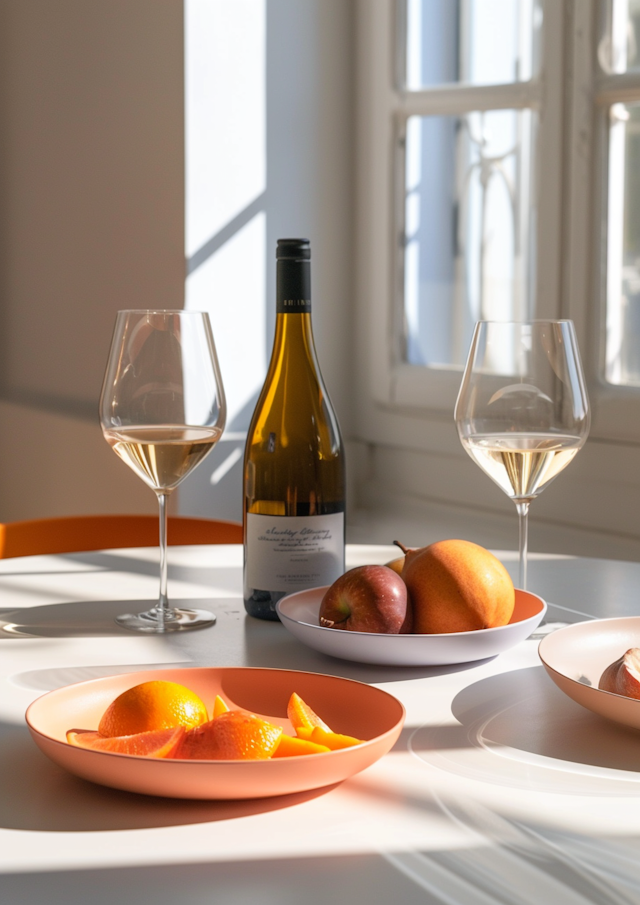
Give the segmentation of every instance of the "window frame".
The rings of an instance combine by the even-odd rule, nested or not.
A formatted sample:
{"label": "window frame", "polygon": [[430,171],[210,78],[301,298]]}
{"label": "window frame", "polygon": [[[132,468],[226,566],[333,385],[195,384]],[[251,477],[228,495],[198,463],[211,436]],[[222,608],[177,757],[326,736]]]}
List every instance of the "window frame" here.
{"label": "window frame", "polygon": [[[399,414],[386,431],[386,445],[416,445],[414,430],[405,417],[442,422],[451,418],[461,377],[461,368],[411,365],[403,361],[403,294],[401,258],[404,183],[396,149],[408,115],[460,113],[472,110],[533,107],[539,114],[537,142],[536,317],[569,317],[574,321],[584,365],[592,413],[591,439],[609,442],[640,443],[640,388],[610,384],[604,379],[606,307],[608,112],[611,103],[640,100],[640,72],[609,75],[598,70],[597,49],[605,0],[544,0],[540,70],[531,81],[497,86],[446,85],[409,93],[398,89],[400,63],[395,51],[401,30],[403,0],[357,0],[358,65],[357,104],[358,155],[357,214],[358,229],[357,272],[360,317],[368,321],[359,361],[359,382],[369,408],[382,416]],[[360,432],[369,440],[375,436],[361,421]]]}
{"label": "window frame", "polygon": [[591,438],[606,441],[640,443],[640,387],[611,384],[605,380],[607,294],[609,125],[610,108],[613,104],[640,101],[640,72],[606,74],[600,69],[597,59],[597,48],[608,0],[591,0],[580,2],[573,1],[570,118],[567,143],[567,222],[565,226],[565,272],[563,281],[568,301],[568,315],[574,320],[582,353],[592,412]]}
{"label": "window frame", "polygon": [[538,166],[548,175],[544,180],[535,179],[539,213],[536,228],[536,245],[539,262],[537,282],[538,317],[561,317],[560,291],[561,279],[560,244],[561,225],[562,123],[562,93],[550,89],[550,85],[561,82],[564,12],[556,0],[545,0],[540,72],[530,81],[492,86],[456,84],[408,92],[400,87],[402,54],[395,52],[403,32],[404,0],[362,0],[359,4],[360,69],[359,98],[364,111],[360,118],[359,162],[365,159],[366,198],[359,210],[361,271],[368,269],[367,292],[371,329],[368,382],[373,400],[380,406],[441,414],[452,412],[461,376],[461,368],[414,366],[403,361],[403,272],[402,267],[404,174],[402,144],[408,118],[413,115],[460,114],[478,110],[531,108],[539,114],[537,133]]}

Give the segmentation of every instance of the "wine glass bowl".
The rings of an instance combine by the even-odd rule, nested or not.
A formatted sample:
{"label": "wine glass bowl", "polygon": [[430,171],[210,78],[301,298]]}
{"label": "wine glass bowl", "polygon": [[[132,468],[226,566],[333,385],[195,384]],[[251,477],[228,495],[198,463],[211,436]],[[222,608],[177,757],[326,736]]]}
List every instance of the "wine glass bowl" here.
{"label": "wine glass bowl", "polygon": [[216,615],[204,610],[175,609],[168,605],[166,541],[168,496],[212,449],[222,434],[226,416],[226,404],[209,319],[207,313],[176,310],[128,310],[118,312],[100,402],[100,419],[104,437],[114,451],[157,495],[159,504],[160,588],[158,604],[146,613],[120,615],[115,622],[133,630],[159,633],[212,625]]}
{"label": "wine glass bowl", "polygon": [[527,589],[527,541],[529,505],[573,459],[586,440],[590,423],[589,406],[573,323],[567,320],[525,322],[480,322],[476,325],[454,415],[462,445],[476,463],[515,503],[520,519],[520,588]]}

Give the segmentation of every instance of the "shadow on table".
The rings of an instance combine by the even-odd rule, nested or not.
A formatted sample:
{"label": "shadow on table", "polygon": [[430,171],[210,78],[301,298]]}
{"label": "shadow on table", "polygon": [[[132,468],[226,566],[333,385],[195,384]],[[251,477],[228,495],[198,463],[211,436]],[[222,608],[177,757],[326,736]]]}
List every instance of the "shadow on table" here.
{"label": "shadow on table", "polygon": [[[459,759],[455,749],[483,749],[483,770],[495,771],[496,780],[506,781],[510,763],[534,769],[539,767],[583,776],[586,782],[591,777],[624,780],[624,774],[637,785],[640,780],[640,732],[604,719],[580,706],[565,695],[554,685],[542,665],[495,675],[473,683],[457,694],[452,703],[452,713],[460,725],[429,726],[415,731],[409,745],[415,753],[439,750],[444,752],[453,767]],[[623,771],[617,777],[607,771]]]}
{"label": "shadow on table", "polygon": [[[7,611],[0,611],[0,639],[6,639],[117,636],[132,637],[132,632],[115,624],[115,617],[125,613],[138,613],[149,609],[157,603],[157,599],[149,600],[134,599],[130,600],[106,600],[78,601],[23,608]],[[172,599],[171,604],[177,607],[183,606],[217,610],[223,603],[222,599],[209,600],[205,598],[189,599]]]}
{"label": "shadow on table", "polygon": [[[2,574],[3,580],[12,576],[79,575],[89,575],[98,578],[101,573],[127,573],[149,577],[159,581],[159,551],[148,548],[155,554],[151,557],[130,555],[123,555],[114,551],[96,551],[62,554],[55,555],[56,567],[40,569],[36,568],[26,568],[21,557],[15,558],[10,566],[7,559],[3,564]],[[168,582],[184,580],[215,588],[236,595],[238,588],[238,567],[233,565],[223,566],[211,566],[192,563],[185,565],[176,561],[176,556],[169,547],[168,558]],[[69,563],[69,569],[59,567],[64,562]]]}
{"label": "shadow on table", "polygon": [[[123,555],[113,551],[93,551],[77,553],[59,554],[58,558],[86,567],[90,566],[99,571],[118,572],[146,575],[159,581],[159,552],[157,548],[147,548],[154,553],[150,558],[132,555]],[[176,561],[177,555],[170,546],[168,552],[168,581],[183,580],[227,591],[231,594],[237,594],[239,570],[237,566],[211,566],[194,563],[184,565]]]}
{"label": "shadow on table", "polygon": [[280,622],[261,620],[247,616],[244,621],[244,639],[247,664],[258,667],[277,667],[329,674],[369,683],[395,682],[453,673],[469,670],[489,661],[485,660],[441,666],[388,666],[359,663],[332,657],[306,646],[287,631]]}
{"label": "shadow on table", "polygon": [[242,905],[277,902],[281,905],[327,905],[327,883],[340,894],[336,901],[354,903],[400,902],[404,905],[426,905],[425,891],[406,870],[399,869],[390,858],[378,853],[351,854],[245,858],[205,863],[150,864],[145,866],[52,871],[27,873],[2,873],[3,900],[12,905],[65,905],[90,899],[93,905],[111,905],[115,902],[194,905],[209,903]]}
{"label": "shadow on table", "polygon": [[176,661],[164,662],[99,665],[95,664],[80,666],[52,667],[38,670],[30,670],[12,674],[9,678],[10,684],[44,693],[69,685],[109,676],[121,675],[143,671],[171,669],[183,669],[193,666],[191,659]]}
{"label": "shadow on table", "polygon": [[335,785],[307,792],[278,797],[243,801],[191,801],[145,796],[99,786],[71,775],[46,758],[35,745],[26,728],[0,723],[0,828],[45,832],[98,832],[184,825],[234,819],[286,808],[320,796],[333,789]]}

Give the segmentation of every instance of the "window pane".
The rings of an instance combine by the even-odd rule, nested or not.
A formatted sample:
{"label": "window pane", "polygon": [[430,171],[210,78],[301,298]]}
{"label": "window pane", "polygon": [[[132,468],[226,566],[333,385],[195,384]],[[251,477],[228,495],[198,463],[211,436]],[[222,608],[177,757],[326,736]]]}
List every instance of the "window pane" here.
{"label": "window pane", "polygon": [[636,72],[640,71],[640,0],[610,0],[605,5],[604,10],[602,36],[598,46],[598,54],[600,65],[605,72],[610,73]]}
{"label": "window pane", "polygon": [[457,82],[480,85],[498,84],[529,80],[536,71],[540,29],[542,17],[539,0],[407,0],[406,62],[406,87],[410,90],[446,83]]}
{"label": "window pane", "polygon": [[515,320],[532,317],[533,227],[535,214],[532,191],[534,114],[529,110],[498,110],[454,116],[412,117],[407,122],[405,177],[405,228],[404,277],[405,360],[413,365],[464,365],[474,324],[478,319]]}
{"label": "window pane", "polygon": [[615,103],[610,112],[608,225],[606,379],[615,384],[640,385],[640,103],[625,105]]}

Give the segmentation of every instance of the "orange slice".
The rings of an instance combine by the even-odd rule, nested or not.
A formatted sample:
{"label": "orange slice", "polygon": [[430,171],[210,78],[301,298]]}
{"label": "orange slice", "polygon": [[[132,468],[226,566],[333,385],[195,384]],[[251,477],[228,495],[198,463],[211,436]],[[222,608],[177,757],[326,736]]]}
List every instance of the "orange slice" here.
{"label": "orange slice", "polygon": [[298,729],[312,729],[318,726],[328,732],[332,731],[329,728],[312,709],[309,705],[304,702],[295,691],[290,697],[287,708],[287,715],[297,734],[300,735]]}
{"label": "orange slice", "polygon": [[207,721],[208,717],[205,705],[195,693],[181,684],[160,680],[153,680],[133,687],[119,695],[109,706],[103,715],[98,727],[98,733],[104,737],[114,737],[127,736],[139,733],[183,726],[188,729],[199,725]]}
{"label": "orange slice", "polygon": [[104,752],[161,758],[170,757],[186,733],[184,727],[173,728],[139,733],[126,736],[105,738],[95,731],[69,730],[66,735],[68,743],[75,746]]}
{"label": "orange slice", "polygon": [[314,742],[290,736],[283,733],[280,738],[278,745],[273,755],[274,758],[314,754],[321,753],[327,753],[330,749],[324,745],[314,743]]}
{"label": "orange slice", "polygon": [[235,710],[224,713],[215,719],[188,731],[172,757],[180,759],[234,760],[246,760],[267,759],[271,757],[276,749],[282,733],[282,729],[255,715],[244,711]]}
{"label": "orange slice", "polygon": [[311,742],[325,746],[332,750],[337,750],[354,746],[362,743],[362,740],[325,730],[320,727],[315,727],[312,732],[310,738]]}
{"label": "orange slice", "polygon": [[214,719],[226,712],[228,712],[229,708],[223,699],[218,695],[216,695],[214,702],[213,712],[212,717]]}

